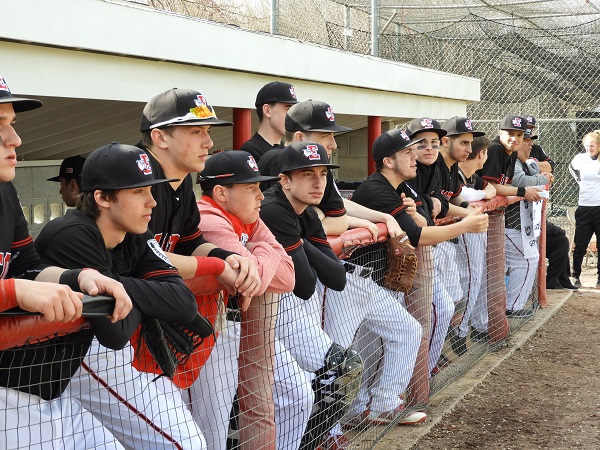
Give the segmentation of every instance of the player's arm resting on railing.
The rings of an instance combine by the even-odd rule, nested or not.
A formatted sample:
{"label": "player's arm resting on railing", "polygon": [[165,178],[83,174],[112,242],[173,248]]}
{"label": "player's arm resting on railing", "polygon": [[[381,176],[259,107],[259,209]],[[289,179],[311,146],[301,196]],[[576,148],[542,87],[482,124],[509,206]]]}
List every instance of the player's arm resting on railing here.
{"label": "player's arm resting on railing", "polygon": [[316,211],[325,231],[326,231],[327,235],[340,235],[348,229],[348,216],[345,214],[338,216],[326,216],[320,208],[316,207],[311,207]]}
{"label": "player's arm resting on railing", "polygon": [[541,189],[534,186],[526,187],[518,187],[510,185],[504,185],[495,183],[490,181],[489,183],[495,187],[496,191],[496,195],[505,196],[516,196],[523,197],[529,201],[536,201],[541,199],[538,193]]}
{"label": "player's arm resting on railing", "polygon": [[337,291],[341,291],[345,288],[346,278],[345,269],[329,245],[325,236],[324,243],[321,239],[318,242],[312,239],[304,241],[304,249],[311,266],[313,267],[319,280],[324,286]]}
{"label": "player's arm resting on railing", "polygon": [[388,233],[392,238],[398,236],[402,231],[396,220],[389,214],[374,210],[347,199],[344,199],[344,204],[348,216],[349,228],[365,227],[371,231],[375,239],[377,238],[377,234],[373,232],[372,228],[364,226],[364,222],[358,222],[353,219],[360,219],[374,223],[384,223],[388,229]]}

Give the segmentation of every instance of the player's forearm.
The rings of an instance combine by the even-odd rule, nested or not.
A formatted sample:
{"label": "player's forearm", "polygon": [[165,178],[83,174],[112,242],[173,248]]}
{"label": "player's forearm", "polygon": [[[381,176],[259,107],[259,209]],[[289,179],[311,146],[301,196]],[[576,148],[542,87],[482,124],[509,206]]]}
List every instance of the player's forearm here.
{"label": "player's forearm", "polygon": [[490,183],[488,183],[484,189],[485,195],[484,199],[490,199],[496,196],[496,188]]}
{"label": "player's forearm", "polygon": [[61,275],[66,269],[61,268],[53,266],[46,268],[37,275],[34,281],[49,282],[58,283]]}
{"label": "player's forearm", "polygon": [[552,173],[553,169],[552,165],[547,161],[538,161],[538,166],[540,170],[540,172],[543,172]]}
{"label": "player's forearm", "polygon": [[503,185],[491,182],[488,183],[492,185],[493,185],[496,191],[496,195],[505,196],[516,196],[517,194],[517,187],[509,185]]}
{"label": "player's forearm", "polygon": [[325,231],[328,236],[333,235],[339,235],[348,230],[348,219],[347,215],[342,215],[344,216],[334,217],[327,216],[322,219],[322,225]]}
{"label": "player's forearm", "polygon": [[466,217],[470,212],[470,211],[463,207],[461,207],[451,203],[449,203],[449,207],[447,215],[449,216],[462,217]]}
{"label": "player's forearm", "polygon": [[[373,210],[357,203],[347,199],[343,199],[345,208],[347,212],[349,223],[352,217],[354,217],[376,223],[386,223],[386,214],[379,211]],[[353,228],[350,224],[348,228]]]}
{"label": "player's forearm", "polygon": [[420,246],[436,245],[454,238],[462,234],[466,231],[465,227],[462,222],[457,222],[453,224],[442,226],[432,226],[424,227],[422,230],[419,242]]}

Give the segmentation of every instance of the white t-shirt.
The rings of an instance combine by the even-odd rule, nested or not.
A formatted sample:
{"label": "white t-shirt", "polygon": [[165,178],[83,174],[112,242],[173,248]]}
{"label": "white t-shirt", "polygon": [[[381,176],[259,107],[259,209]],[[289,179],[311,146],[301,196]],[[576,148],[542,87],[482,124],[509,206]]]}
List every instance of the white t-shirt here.
{"label": "white t-shirt", "polygon": [[600,206],[600,159],[593,160],[587,152],[576,155],[569,166],[569,170],[579,185],[579,199],[578,204],[581,206]]}

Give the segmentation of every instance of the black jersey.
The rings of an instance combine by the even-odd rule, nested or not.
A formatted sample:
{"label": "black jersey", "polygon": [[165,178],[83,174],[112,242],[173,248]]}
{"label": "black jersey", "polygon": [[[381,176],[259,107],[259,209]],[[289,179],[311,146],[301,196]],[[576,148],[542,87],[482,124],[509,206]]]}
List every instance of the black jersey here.
{"label": "black jersey", "polygon": [[426,218],[428,225],[435,225],[426,206],[426,205],[414,190],[405,183],[400,183],[397,189],[394,189],[387,179],[379,172],[375,172],[362,182],[360,186],[355,190],[352,196],[352,200],[366,207],[392,215],[397,221],[400,226],[407,234],[413,246],[418,246],[422,228],[418,226],[410,215],[406,213],[406,209],[401,198],[403,192],[407,198],[413,198],[417,206],[417,212]]}
{"label": "black jersey", "polygon": [[[340,217],[346,215],[346,211],[344,205],[343,200],[336,186],[331,170],[328,169],[326,186],[324,192],[321,202],[318,206],[326,217]],[[282,147],[277,147],[266,153],[259,162],[258,165],[261,175],[276,176],[280,174],[278,162],[279,153]],[[261,188],[263,191],[277,184],[277,180],[273,182],[261,183]]]}
{"label": "black jersey", "polygon": [[448,200],[457,197],[460,193],[461,187],[459,175],[458,170],[459,172],[458,162],[454,162],[449,169],[447,165],[441,152],[440,152],[436,161],[433,165],[434,166],[434,170],[438,175],[439,179],[440,193]]}
{"label": "black jersey", "polygon": [[[196,199],[194,191],[194,183],[190,174],[188,174],[176,191],[167,183],[152,185],[152,194],[157,203],[153,211],[149,227],[163,250],[170,252],[188,256],[200,245],[207,242],[203,237],[199,228],[200,216],[196,203]],[[137,146],[143,149],[148,155],[156,178],[166,178],[163,170],[158,161],[139,142]]]}
{"label": "black jersey", "polygon": [[280,144],[273,145],[267,142],[257,131],[253,136],[240,147],[240,150],[246,151],[252,155],[257,162],[259,162],[263,155],[273,148],[281,148]]}
{"label": "black jersey", "polygon": [[531,154],[530,152],[530,157],[542,162],[548,162],[550,165],[553,171],[555,170],[555,166],[556,164],[550,157],[543,149],[540,145],[536,144],[535,143],[532,147]]}
{"label": "black jersey", "polygon": [[[428,210],[432,210],[432,205],[431,198],[435,198],[440,199],[441,209],[436,218],[442,218],[446,216],[449,208],[449,203],[448,198],[443,191],[443,182],[442,173],[437,168],[437,162],[441,156],[440,154],[437,161],[430,165],[423,164],[417,161],[417,176],[411,180],[404,182],[413,189],[421,198],[426,205],[429,205]],[[402,185],[400,185],[398,194],[401,194]]]}
{"label": "black jersey", "polygon": [[474,174],[470,177],[466,177],[463,171],[459,168],[459,173],[458,173],[461,186],[463,186],[478,190],[484,190],[488,184],[488,183],[476,174]]}
{"label": "black jersey", "polygon": [[92,328],[49,340],[39,344],[27,345],[1,352],[0,357],[0,367],[10,367],[10,370],[0,370],[0,385],[37,395],[47,400],[57,398],[66,388],[72,376],[78,369],[95,335],[101,344],[114,349],[123,348],[139,324],[143,314],[170,320],[187,322],[193,318],[197,308],[195,298],[183,283],[177,272],[160,251],[151,233],[144,235],[127,235],[124,242],[111,251],[105,250],[103,237],[92,219],[75,210],[69,210],[65,216],[53,220],[43,228],[35,244],[37,249],[47,262],[69,268],[89,267],[97,269],[102,273],[123,283],[135,306],[126,318],[114,324],[108,319],[99,317],[87,318]]}
{"label": "black jersey", "polygon": [[[0,278],[26,278],[32,280],[47,266],[38,255],[33,245],[33,240],[28,231],[28,225],[23,213],[14,185],[9,182],[0,182],[0,221],[1,225],[0,240]],[[1,311],[5,309],[2,304],[0,306]]]}
{"label": "black jersey", "polygon": [[303,299],[308,299],[315,291],[317,278],[326,286],[335,290],[342,290],[345,285],[345,271],[331,247],[317,213],[308,206],[301,215],[297,214],[283,192],[281,186],[277,185],[264,192],[265,198],[262,202],[260,216],[278,241],[292,258],[294,262],[296,283],[294,289],[294,294]]}
{"label": "black jersey", "polygon": [[511,184],[514,173],[515,165],[517,158],[517,153],[516,151],[509,155],[497,136],[492,141],[488,149],[488,158],[484,165],[482,170],[477,173],[480,177],[489,182],[492,182],[503,185]]}

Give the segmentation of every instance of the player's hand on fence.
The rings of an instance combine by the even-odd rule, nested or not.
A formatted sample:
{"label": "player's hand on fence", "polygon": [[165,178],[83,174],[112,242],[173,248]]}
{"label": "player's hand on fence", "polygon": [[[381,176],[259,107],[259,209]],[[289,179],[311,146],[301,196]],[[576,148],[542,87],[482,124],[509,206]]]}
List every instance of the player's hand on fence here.
{"label": "player's hand on fence", "polygon": [[237,279],[234,285],[238,293],[245,297],[254,297],[260,289],[261,281],[256,264],[249,258],[235,254],[229,256],[225,261],[231,264],[234,269],[237,268],[239,272]]}
{"label": "player's hand on fence", "polygon": [[15,291],[18,306],[27,311],[42,313],[42,320],[46,322],[59,322],[66,323],[77,319],[81,317],[83,305],[81,301],[83,294],[75,292],[67,286],[54,283],[33,281],[21,279],[15,279]]}
{"label": "player's hand on fence", "polygon": [[100,294],[104,294],[115,298],[115,306],[113,313],[110,317],[111,322],[114,323],[125,318],[133,308],[132,302],[123,285],[119,282],[111,278],[105,276],[95,270],[82,270],[78,277],[78,281],[81,291],[93,296]]}
{"label": "player's hand on fence", "polygon": [[232,268],[230,264],[225,261],[225,268],[221,274],[217,276],[217,280],[223,285],[230,295],[235,295],[237,291],[235,284],[237,280],[238,276],[238,271]]}
{"label": "player's hand on fence", "polygon": [[371,233],[373,241],[377,239],[379,232],[379,230],[376,224],[367,220],[354,217],[352,220],[352,228],[365,228]]}
{"label": "player's hand on fence", "polygon": [[404,193],[401,193],[401,198],[403,202],[403,204],[406,208],[406,213],[413,217],[414,217],[417,211],[416,210],[416,205],[415,200],[409,197],[407,198]]}
{"label": "player's hand on fence", "polygon": [[432,212],[431,210],[432,219],[435,219],[437,216],[441,211],[441,207],[442,207],[440,199],[439,199],[435,197],[431,197],[432,203]]}
{"label": "player's hand on fence", "polygon": [[395,218],[389,214],[385,214],[385,222],[390,238],[394,238],[400,235],[403,231]]}
{"label": "player's hand on fence", "polygon": [[542,199],[543,197],[540,196],[539,192],[541,192],[543,188],[532,186],[526,188],[524,198],[528,201],[532,202],[537,201]]}
{"label": "player's hand on fence", "polygon": [[548,183],[551,184],[554,182],[554,175],[551,173],[547,172],[543,172],[541,173],[547,180],[548,178]]}
{"label": "player's hand on fence", "polygon": [[465,232],[474,233],[478,233],[486,231],[488,228],[489,222],[489,218],[487,214],[482,213],[482,207],[477,207],[470,212],[470,214],[464,218],[462,222],[466,228]]}

